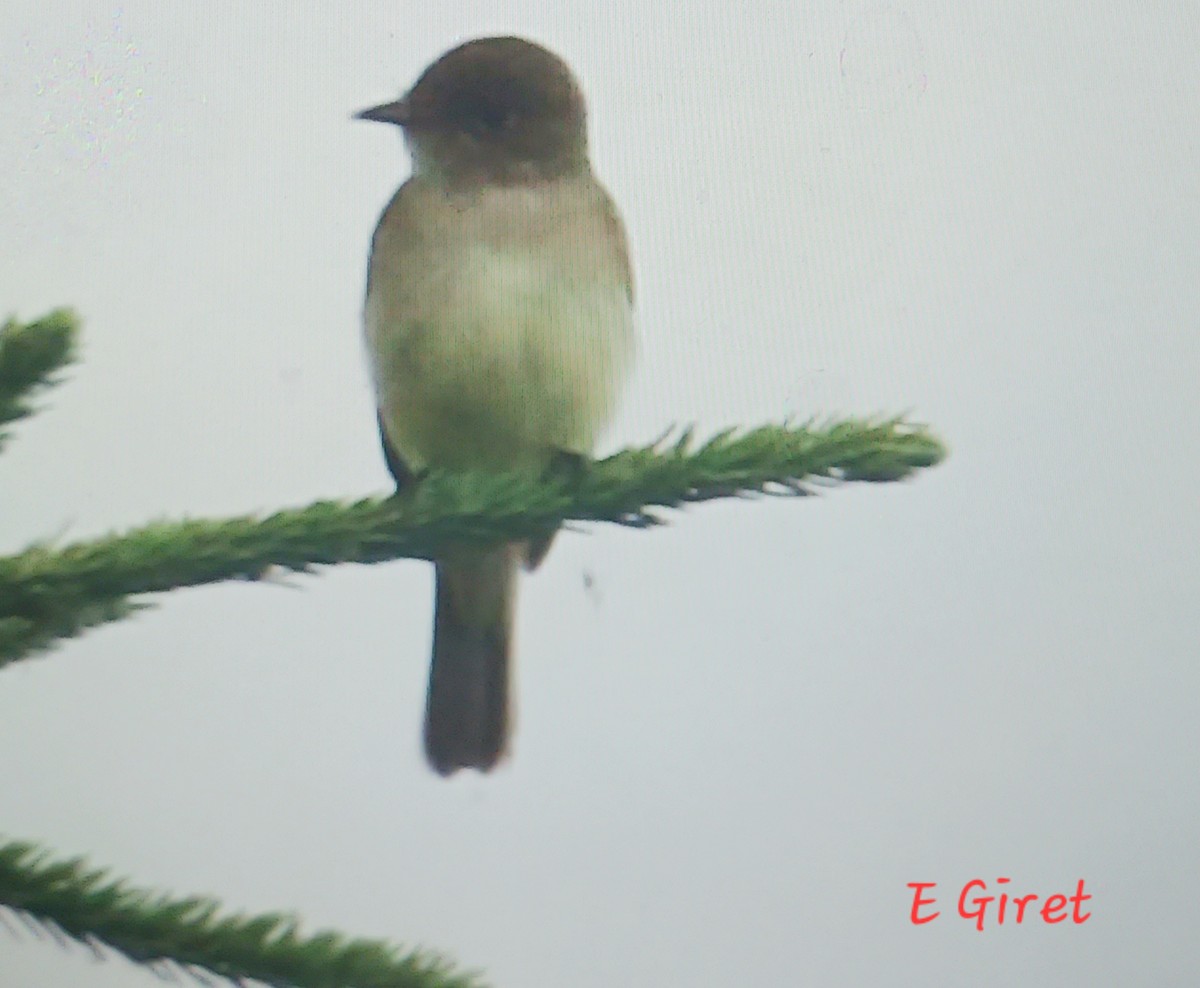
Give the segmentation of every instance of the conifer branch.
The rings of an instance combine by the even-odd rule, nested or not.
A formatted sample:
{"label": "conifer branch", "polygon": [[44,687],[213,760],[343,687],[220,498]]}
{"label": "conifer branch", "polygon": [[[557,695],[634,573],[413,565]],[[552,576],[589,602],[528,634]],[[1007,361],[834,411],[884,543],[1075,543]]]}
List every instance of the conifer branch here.
{"label": "conifer branch", "polygon": [[46,608],[38,620],[20,616],[0,617],[0,669],[12,659],[52,648],[61,640],[78,636],[93,627],[125,618],[138,611],[153,606],[148,603],[116,598],[80,602],[73,606],[64,601],[53,602],[53,608]]}
{"label": "conifer branch", "polygon": [[941,461],[943,446],[924,429],[890,421],[847,421],[818,426],[768,426],[741,433],[725,432],[697,447],[688,431],[677,440],[625,451],[600,462],[576,462],[545,475],[429,473],[399,496],[347,503],[323,502],[266,516],[154,523],[128,533],[54,549],[42,544],[0,561],[0,621],[16,618],[26,624],[0,623],[0,665],[101,620],[106,606],[116,619],[120,603],[131,596],[233,579],[261,579],[273,566],[303,572],[321,564],[381,562],[406,557],[429,559],[445,544],[537,537],[571,521],[603,521],[639,527],[662,523],[658,510],[721,497],[809,494],[815,486],[854,481],[893,481]]}
{"label": "conifer branch", "polygon": [[382,941],[347,938],[330,930],[302,938],[295,919],[283,914],[219,916],[216,901],[197,897],[176,899],[132,888],[78,859],[54,861],[46,852],[29,843],[15,842],[0,846],[0,905],[43,928],[58,940],[64,935],[94,949],[101,944],[161,974],[181,970],[203,980],[203,971],[240,983],[250,978],[278,988],[476,988],[483,984],[473,976],[456,972],[447,960],[422,950],[407,951]]}
{"label": "conifer branch", "polygon": [[9,318],[0,328],[0,451],[11,436],[4,426],[32,414],[31,399],[36,392],[57,382],[53,374],[74,360],[78,320],[70,310],[60,309],[26,325]]}

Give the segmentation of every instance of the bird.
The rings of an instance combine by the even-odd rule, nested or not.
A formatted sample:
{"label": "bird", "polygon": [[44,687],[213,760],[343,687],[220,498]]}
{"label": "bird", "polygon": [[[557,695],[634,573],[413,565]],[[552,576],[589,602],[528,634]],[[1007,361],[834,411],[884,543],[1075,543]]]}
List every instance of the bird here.
{"label": "bird", "polygon": [[[589,160],[585,98],[573,72],[560,57],[533,41],[511,36],[468,40],[434,60],[401,98],[358,112],[356,118],[400,127],[413,169],[383,210],[371,240],[363,321],[384,458],[400,492],[408,490],[430,469],[491,472],[546,471],[561,457],[578,460],[590,455],[614,411],[635,359],[634,282],[625,227],[613,199],[594,174]],[[548,551],[552,536],[490,545],[454,543],[436,552],[434,626],[423,735],[426,760],[443,777],[464,768],[490,772],[508,753],[512,729],[513,623],[519,569],[535,569]]]}

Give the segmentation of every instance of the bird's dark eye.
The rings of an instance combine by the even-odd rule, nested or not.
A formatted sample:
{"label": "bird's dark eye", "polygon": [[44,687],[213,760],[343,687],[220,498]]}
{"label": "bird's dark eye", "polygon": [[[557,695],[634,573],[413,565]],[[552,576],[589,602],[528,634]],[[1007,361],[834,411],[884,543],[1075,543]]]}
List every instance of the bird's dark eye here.
{"label": "bird's dark eye", "polygon": [[509,126],[515,115],[513,108],[498,99],[488,98],[488,94],[474,94],[468,98],[461,99],[454,108],[454,116],[468,132],[479,135],[497,133]]}

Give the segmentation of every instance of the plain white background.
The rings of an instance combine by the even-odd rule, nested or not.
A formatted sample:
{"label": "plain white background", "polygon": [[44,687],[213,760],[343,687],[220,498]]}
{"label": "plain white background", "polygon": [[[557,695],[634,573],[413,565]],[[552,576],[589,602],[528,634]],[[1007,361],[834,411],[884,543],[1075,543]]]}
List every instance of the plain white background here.
{"label": "plain white background", "polygon": [[[912,412],[950,443],[949,461],[908,483],[834,491],[807,501],[723,502],[682,512],[656,533],[597,527],[560,538],[543,569],[523,583],[518,626],[519,724],[513,760],[492,776],[434,777],[418,746],[432,609],[430,569],[417,562],[334,568],[283,587],[235,584],[171,594],[146,614],[0,671],[0,828],[168,893],[212,893],[236,910],[295,909],[307,925],[442,949],[498,985],[1195,985],[1200,660],[1197,379],[1200,368],[1200,20],[1189,4],[1108,3],[1070,12],[1035,4],[761,3],[355,3],[310,13],[288,5],[9,2],[0,18],[0,310],[28,318],[67,303],[85,318],[83,358],[0,459],[0,546],[14,552],[35,538],[83,539],[157,518],[219,517],[386,491],[359,328],[367,243],[379,211],[409,166],[397,134],[349,116],[408,87],[427,62],[466,37],[515,32],[546,43],[574,65],[590,98],[593,163],[624,211],[635,253],[642,346],[639,370],[605,449],[650,440],[674,422],[709,431],[800,416]],[[150,973],[0,929],[0,985],[154,985]],[[953,914],[957,888],[1005,875],[1016,893],[1092,892],[1088,923],[975,929]],[[917,928],[909,920],[911,881],[938,881],[943,917]]]}

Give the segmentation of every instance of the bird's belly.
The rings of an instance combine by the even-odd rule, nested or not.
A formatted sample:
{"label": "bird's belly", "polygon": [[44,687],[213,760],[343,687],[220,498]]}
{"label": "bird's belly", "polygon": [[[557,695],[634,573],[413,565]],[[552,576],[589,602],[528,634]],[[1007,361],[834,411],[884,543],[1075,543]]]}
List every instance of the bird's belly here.
{"label": "bird's belly", "polygon": [[624,286],[569,275],[529,255],[479,248],[455,258],[436,281],[441,292],[416,308],[411,303],[396,311],[385,297],[367,303],[367,326],[374,353],[377,391],[389,439],[411,466],[495,469],[542,463],[555,448],[588,453],[610,416],[633,354],[634,341],[631,308]]}

